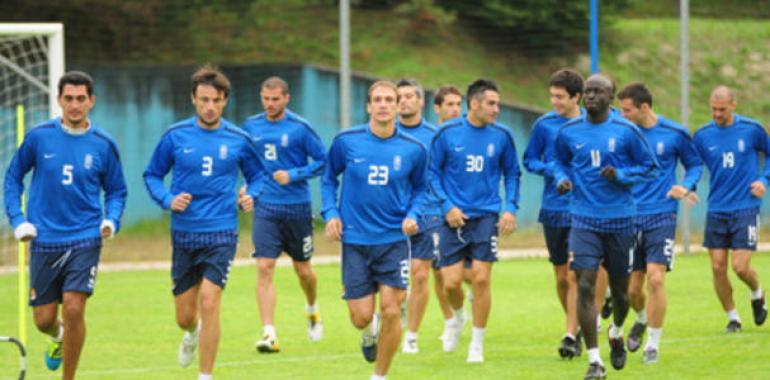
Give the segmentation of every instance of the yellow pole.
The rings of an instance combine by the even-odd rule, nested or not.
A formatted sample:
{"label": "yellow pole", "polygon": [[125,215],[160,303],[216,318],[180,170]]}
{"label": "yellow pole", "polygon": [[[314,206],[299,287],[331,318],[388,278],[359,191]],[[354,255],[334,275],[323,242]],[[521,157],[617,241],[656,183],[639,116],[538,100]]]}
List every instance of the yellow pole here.
{"label": "yellow pole", "polygon": [[[25,347],[27,343],[27,320],[26,316],[27,310],[27,288],[26,251],[26,244],[20,241],[17,248],[18,256],[18,331],[19,339]],[[24,105],[18,105],[16,110],[17,112],[17,148],[21,145],[23,141],[25,132],[24,109]],[[25,213],[26,196],[22,193],[21,205],[22,213]]]}

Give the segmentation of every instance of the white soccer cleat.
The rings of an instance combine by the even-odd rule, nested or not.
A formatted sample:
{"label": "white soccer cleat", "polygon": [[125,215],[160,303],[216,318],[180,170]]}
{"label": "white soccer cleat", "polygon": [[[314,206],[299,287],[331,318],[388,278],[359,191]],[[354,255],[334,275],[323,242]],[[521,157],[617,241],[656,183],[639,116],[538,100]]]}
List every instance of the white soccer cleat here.
{"label": "white soccer cleat", "polygon": [[195,353],[197,348],[198,342],[198,336],[201,328],[201,324],[199,321],[198,326],[194,332],[190,332],[186,331],[183,336],[182,340],[179,347],[178,356],[178,362],[182,368],[188,367],[195,359]]}
{"label": "white soccer cleat", "polygon": [[456,316],[453,321],[446,329],[446,335],[443,340],[443,348],[444,352],[453,352],[456,348],[458,344],[465,322],[465,318],[458,319]]}
{"label": "white soccer cleat", "polygon": [[475,344],[470,344],[467,359],[467,363],[483,363],[484,359],[483,346]]}
{"label": "white soccer cleat", "polygon": [[402,352],[405,354],[414,354],[419,353],[419,349],[416,338],[410,339],[409,339],[405,337],[405,338],[402,345]]}
{"label": "white soccer cleat", "polygon": [[308,327],[307,331],[309,338],[312,342],[317,342],[321,340],[323,336],[323,325],[321,319],[320,312],[316,311],[315,313],[309,314],[307,315],[308,323]]}

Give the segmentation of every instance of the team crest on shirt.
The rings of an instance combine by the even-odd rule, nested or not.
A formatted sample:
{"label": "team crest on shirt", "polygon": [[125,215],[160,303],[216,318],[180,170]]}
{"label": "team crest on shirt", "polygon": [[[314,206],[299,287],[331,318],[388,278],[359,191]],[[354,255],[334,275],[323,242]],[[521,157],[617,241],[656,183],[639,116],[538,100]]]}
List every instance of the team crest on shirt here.
{"label": "team crest on shirt", "polygon": [[615,138],[610,138],[608,141],[608,151],[611,152],[615,152],[616,145],[616,141]]}
{"label": "team crest on shirt", "polygon": [[93,156],[90,154],[86,154],[84,158],[84,168],[88,170],[92,168],[93,164]]}
{"label": "team crest on shirt", "polygon": [[495,153],[495,145],[491,143],[487,145],[487,157],[493,157]]}
{"label": "team crest on shirt", "polygon": [[224,160],[227,158],[228,150],[227,146],[223,144],[219,146],[219,158],[220,160]]}
{"label": "team crest on shirt", "polygon": [[289,135],[284,133],[281,138],[281,146],[285,148],[286,147],[288,147],[289,143]]}
{"label": "team crest on shirt", "polygon": [[395,155],[393,161],[393,169],[397,171],[401,169],[402,163],[402,159],[400,155]]}
{"label": "team crest on shirt", "polygon": [[656,152],[658,156],[663,155],[664,151],[664,146],[663,142],[658,142],[656,146]]}
{"label": "team crest on shirt", "polygon": [[739,139],[738,142],[738,148],[739,152],[744,152],[745,150],[745,143],[743,139]]}

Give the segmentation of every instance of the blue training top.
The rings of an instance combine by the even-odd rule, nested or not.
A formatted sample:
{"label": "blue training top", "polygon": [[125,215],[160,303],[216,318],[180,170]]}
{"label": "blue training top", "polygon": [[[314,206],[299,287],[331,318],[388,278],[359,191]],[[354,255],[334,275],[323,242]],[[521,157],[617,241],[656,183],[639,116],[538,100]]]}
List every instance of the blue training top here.
{"label": "blue training top", "polygon": [[[431,147],[431,142],[437,131],[436,127],[423,119],[417,126],[406,126],[397,121],[396,125],[399,130],[415,138],[423,144],[428,149]],[[424,199],[425,201],[419,212],[421,216],[432,216],[441,215],[440,200],[428,189]],[[426,177],[429,173],[426,169]]]}

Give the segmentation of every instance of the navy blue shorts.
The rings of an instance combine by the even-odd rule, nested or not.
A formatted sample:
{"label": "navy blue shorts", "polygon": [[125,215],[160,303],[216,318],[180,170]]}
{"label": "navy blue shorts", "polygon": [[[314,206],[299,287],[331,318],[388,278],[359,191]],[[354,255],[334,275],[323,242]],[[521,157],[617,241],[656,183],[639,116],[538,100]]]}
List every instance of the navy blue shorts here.
{"label": "navy blue shorts", "polygon": [[408,285],[410,264],[408,258],[408,242],[405,240],[397,242],[377,245],[362,245],[343,243],[342,248],[342,278],[344,289],[343,299],[358,299],[377,292],[379,285],[385,285],[393,288],[406,289]]}
{"label": "navy blue shorts", "polygon": [[497,261],[497,256],[498,230],[497,226],[498,216],[494,214],[468,219],[465,226],[457,228],[452,228],[446,223],[442,223],[439,230],[440,234],[439,249],[440,254],[438,263],[438,267],[444,267],[449,266],[464,260],[466,261],[475,260],[487,262],[493,262]]}
{"label": "navy blue shorts", "polygon": [[442,221],[440,216],[426,216],[419,219],[419,233],[410,237],[411,247],[411,259],[432,260],[439,256],[439,243],[440,239],[439,230]]}
{"label": "navy blue shorts", "polygon": [[295,261],[304,262],[311,259],[313,252],[313,232],[312,219],[287,219],[267,218],[255,216],[253,219],[252,236],[252,240],[255,250],[252,254],[252,257],[259,258],[270,258],[275,259],[279,257],[281,252],[285,252]]}
{"label": "navy blue shorts", "polygon": [[708,213],[707,218],[703,245],[707,248],[740,249],[745,249],[756,251],[757,247],[759,226],[759,213],[734,216],[729,216],[722,213]]}
{"label": "navy blue shorts", "polygon": [[549,261],[555,266],[559,266],[567,264],[569,255],[569,243],[570,227],[552,227],[543,225],[545,240],[549,255]]}
{"label": "navy blue shorts", "polygon": [[635,242],[635,234],[631,232],[599,232],[573,227],[570,232],[569,241],[571,269],[581,269],[596,270],[601,263],[606,269],[610,276],[616,277],[629,276],[633,266],[633,250]]}
{"label": "navy blue shorts", "polygon": [[200,248],[173,248],[172,267],[173,295],[177,296],[181,294],[200,283],[204,277],[224,290],[236,250],[236,244],[231,245],[227,244]]}
{"label": "navy blue shorts", "polygon": [[636,242],[634,250],[634,254],[633,271],[642,271],[646,270],[646,264],[651,263],[665,265],[668,271],[672,270],[674,261],[674,250],[676,229],[676,225],[669,225],[638,231],[636,238]]}
{"label": "navy blue shorts", "polygon": [[91,247],[75,248],[53,253],[34,252],[30,256],[30,283],[29,306],[36,306],[45,305],[55,302],[61,303],[65,292],[76,292],[91,295],[94,289],[101,249],[100,245]]}

